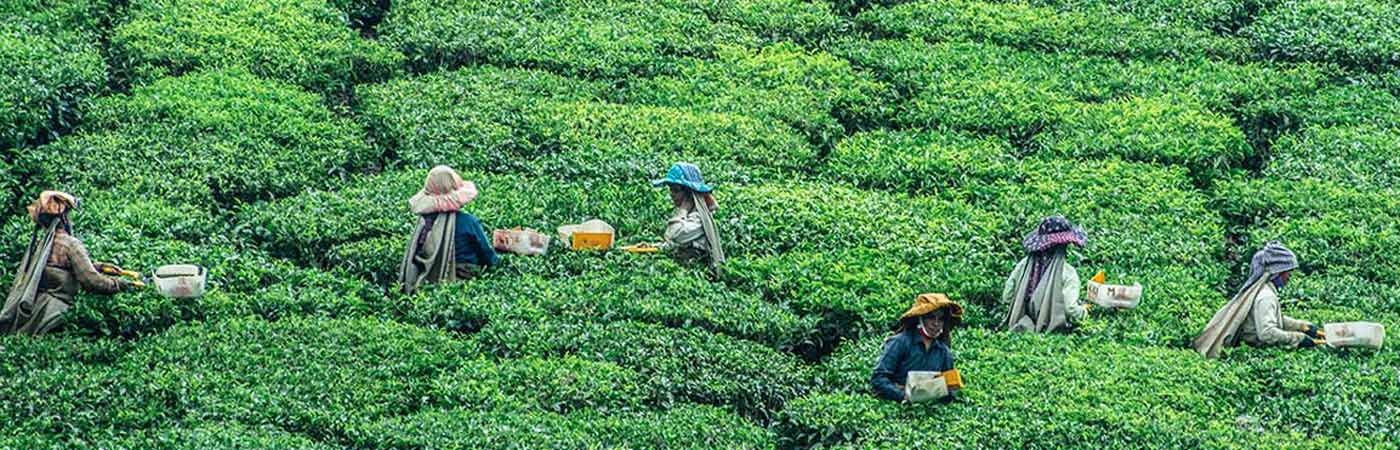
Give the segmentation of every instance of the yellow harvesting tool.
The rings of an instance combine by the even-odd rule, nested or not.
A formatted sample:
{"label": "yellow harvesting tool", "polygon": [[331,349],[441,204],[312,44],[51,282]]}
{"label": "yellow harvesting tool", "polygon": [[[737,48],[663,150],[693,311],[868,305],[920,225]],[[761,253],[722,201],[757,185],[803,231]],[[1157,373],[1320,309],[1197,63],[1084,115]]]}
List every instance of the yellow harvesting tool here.
{"label": "yellow harvesting tool", "polygon": [[139,287],[145,287],[145,283],[141,280],[141,274],[138,272],[127,270],[113,264],[99,262],[94,264],[98,271],[104,274],[111,276],[125,277],[133,280],[133,285]]}
{"label": "yellow harvesting tool", "polygon": [[1106,275],[1104,271],[1100,271],[1090,280],[1100,284],[1106,284]]}
{"label": "yellow harvesting tool", "polygon": [[644,244],[636,244],[627,246],[619,247],[620,250],[630,253],[656,253],[660,251],[660,247],[650,244]]}

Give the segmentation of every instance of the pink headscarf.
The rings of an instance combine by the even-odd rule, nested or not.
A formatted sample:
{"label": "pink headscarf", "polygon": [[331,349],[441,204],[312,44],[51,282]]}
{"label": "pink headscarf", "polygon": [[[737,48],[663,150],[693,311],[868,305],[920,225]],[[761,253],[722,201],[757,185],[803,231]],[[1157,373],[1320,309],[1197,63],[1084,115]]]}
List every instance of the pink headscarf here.
{"label": "pink headscarf", "polygon": [[478,193],[474,183],[462,180],[458,173],[448,166],[440,165],[430,169],[423,188],[409,200],[410,207],[413,213],[420,215],[424,214],[459,211],[465,204],[475,199]]}
{"label": "pink headscarf", "polygon": [[35,224],[39,223],[41,215],[62,215],[77,206],[77,200],[71,195],[62,191],[43,191],[39,196],[27,209],[31,219]]}

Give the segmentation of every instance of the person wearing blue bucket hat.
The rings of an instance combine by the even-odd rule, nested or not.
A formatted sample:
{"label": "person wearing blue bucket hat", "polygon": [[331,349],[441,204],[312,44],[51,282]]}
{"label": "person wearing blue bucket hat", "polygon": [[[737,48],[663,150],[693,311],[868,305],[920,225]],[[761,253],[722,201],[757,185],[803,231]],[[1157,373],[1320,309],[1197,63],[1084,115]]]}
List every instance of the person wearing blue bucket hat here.
{"label": "person wearing blue bucket hat", "polygon": [[692,163],[679,162],[672,165],[663,179],[653,181],[654,186],[668,186],[675,209],[667,224],[664,247],[675,251],[678,256],[687,257],[708,256],[713,269],[718,270],[718,265],[724,261],[724,254],[712,214],[718,207],[713,195],[713,188],[705,182],[699,168]]}

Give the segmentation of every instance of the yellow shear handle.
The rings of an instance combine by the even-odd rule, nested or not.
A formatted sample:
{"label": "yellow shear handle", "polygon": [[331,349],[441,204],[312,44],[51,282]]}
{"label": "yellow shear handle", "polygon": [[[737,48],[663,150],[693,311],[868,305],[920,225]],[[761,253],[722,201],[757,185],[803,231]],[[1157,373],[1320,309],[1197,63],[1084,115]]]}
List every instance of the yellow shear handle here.
{"label": "yellow shear handle", "polygon": [[629,253],[657,253],[660,249],[656,246],[648,244],[635,244],[633,245],[625,246],[619,248],[622,250]]}
{"label": "yellow shear handle", "polygon": [[112,276],[121,276],[131,278],[138,280],[141,278],[141,274],[137,272],[126,270],[112,264],[106,263],[96,263],[95,265],[100,272]]}

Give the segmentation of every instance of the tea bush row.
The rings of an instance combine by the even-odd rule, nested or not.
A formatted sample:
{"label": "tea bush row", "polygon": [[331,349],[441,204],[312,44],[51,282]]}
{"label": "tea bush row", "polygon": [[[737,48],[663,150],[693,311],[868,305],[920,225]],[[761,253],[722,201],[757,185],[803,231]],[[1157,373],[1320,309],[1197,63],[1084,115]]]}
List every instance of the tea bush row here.
{"label": "tea bush row", "polygon": [[[856,66],[872,72],[908,97],[916,97],[931,86],[936,90],[941,84],[959,81],[967,83],[1008,83],[1017,88],[1033,89],[1027,96],[1037,93],[1092,103],[1128,97],[1157,97],[1170,94],[1191,99],[1209,110],[1243,120],[1259,114],[1249,106],[1268,100],[1293,100],[1314,90],[1327,76],[1321,68],[1305,64],[1287,66],[1255,63],[1242,64],[1199,58],[1154,61],[1124,60],[1109,57],[1026,51],[988,43],[949,42],[931,43],[915,39],[870,40],[850,39],[833,46],[831,52],[848,59]],[[957,96],[957,91],[948,91],[945,96]]]}
{"label": "tea bush row", "polygon": [[1259,57],[1291,61],[1313,61],[1334,63],[1361,70],[1380,72],[1400,67],[1400,36],[1394,31],[1400,28],[1400,8],[1390,2],[1367,0],[1285,0],[1269,10],[1243,30]]}
{"label": "tea bush row", "polygon": [[920,1],[866,10],[855,17],[857,26],[877,37],[907,36],[931,41],[982,41],[1031,50],[1050,51],[1065,50],[1127,58],[1177,58],[1201,56],[1225,59],[1238,59],[1247,48],[1241,40],[1171,23],[1156,23],[1125,14],[1108,13],[1102,10],[1062,11],[1020,3],[996,3],[974,0]]}
{"label": "tea bush row", "polygon": [[1035,142],[1045,150],[1057,155],[1069,157],[1120,157],[1130,160],[1182,165],[1191,168],[1198,176],[1208,179],[1241,162],[1254,153],[1243,133],[1230,118],[1207,111],[1186,99],[1167,97],[1152,98],[1133,98],[1099,104],[1085,105],[1067,110],[1062,123],[1035,137]]}
{"label": "tea bush row", "polygon": [[867,74],[856,71],[844,60],[823,52],[813,52],[789,43],[780,43],[757,50],[734,47],[721,48],[712,60],[691,59],[678,66],[676,74],[630,80],[615,96],[618,102],[683,108],[691,110],[734,113],[783,122],[801,132],[815,145],[826,148],[845,133],[845,122],[853,125],[869,123],[879,115],[885,92],[885,86],[873,81]]}
{"label": "tea bush row", "polygon": [[205,421],[237,421],[251,425],[268,424],[321,439],[338,437],[348,424],[411,413],[429,402],[434,378],[476,353],[469,344],[442,333],[379,319],[341,320],[290,318],[274,322],[242,319],[181,326],[144,341],[120,362],[122,368],[135,369],[146,389],[168,402],[165,407]]}
{"label": "tea bush row", "polygon": [[512,448],[551,448],[574,449],[601,448],[689,448],[700,447],[746,449],[776,449],[776,438],[773,433],[739,416],[719,408],[700,405],[682,405],[664,411],[646,412],[608,413],[588,410],[565,414],[507,409],[488,412],[448,409],[427,411],[368,424],[354,424],[356,431],[355,447],[373,449],[430,448],[445,449]]}
{"label": "tea bush row", "polygon": [[177,204],[214,206],[288,195],[306,188],[335,186],[344,174],[374,159],[358,125],[327,110],[320,95],[305,93],[291,85],[260,79],[238,68],[163,79],[125,94],[100,99],[92,107],[78,133],[53,144],[21,154],[18,166],[35,177],[30,183],[83,192],[111,191],[136,196],[152,196]]}
{"label": "tea bush row", "polygon": [[394,4],[391,12],[379,29],[385,42],[406,54],[410,68],[422,72],[483,62],[500,65],[543,69],[584,78],[621,78],[669,73],[687,57],[709,58],[725,44],[753,48],[782,39],[813,40],[832,33],[841,23],[825,4],[789,0],[729,0],[718,2],[679,0],[656,2],[623,1],[602,3],[581,1],[519,3],[497,0],[456,0],[441,2],[411,0]]}
{"label": "tea bush row", "polygon": [[[450,164],[458,168],[546,177],[640,179],[658,176],[675,160],[689,160],[708,168],[705,175],[727,180],[745,179],[750,171],[761,174],[794,172],[808,165],[817,151],[794,130],[779,121],[725,113],[695,112],[672,108],[586,101],[602,87],[535,72],[494,69],[470,69],[466,72],[439,74],[372,87],[363,93],[359,109],[397,165],[426,168],[436,164]],[[535,96],[528,88],[544,88],[546,92]],[[494,86],[502,86],[506,92],[496,91]]]}
{"label": "tea bush row", "polygon": [[810,370],[796,356],[755,343],[690,327],[674,328],[630,321],[595,322],[545,314],[523,309],[513,317],[503,317],[491,320],[474,336],[484,350],[502,357],[516,357],[567,354],[590,360],[610,362],[635,371],[651,382],[663,387],[658,400],[662,406],[680,402],[693,402],[730,407],[746,416],[762,418],[779,409],[783,403],[804,393],[810,381]]}
{"label": "tea bush row", "polygon": [[[1268,374],[1244,364],[1204,360],[1190,350],[1140,347],[1082,337],[996,333],[974,329],[954,334],[954,350],[967,386],[961,398],[952,404],[913,409],[876,399],[868,393],[868,378],[884,336],[869,337],[837,352],[821,369],[829,393],[816,394],[788,403],[781,426],[782,434],[805,444],[872,446],[899,445],[925,441],[931,433],[947,437],[944,445],[956,448],[1014,445],[1032,440],[1045,446],[1096,446],[1108,448],[1134,448],[1141,445],[1218,447],[1243,443],[1247,446],[1299,442],[1289,421],[1296,417],[1331,417],[1318,412],[1319,403],[1289,405],[1293,400],[1239,402],[1235,399],[1270,396],[1270,381],[1279,380],[1309,391],[1328,390],[1330,402],[1347,393],[1373,395],[1387,388],[1366,377],[1349,380],[1353,383],[1310,381],[1347,371],[1338,367],[1329,371],[1295,370],[1300,364],[1271,359],[1349,361],[1331,366],[1363,365],[1390,370],[1361,356],[1327,354],[1327,350],[1312,352],[1267,351],[1267,355],[1250,355],[1249,359],[1274,370]],[[1380,418],[1388,406],[1376,404],[1367,408],[1349,401],[1347,407],[1364,407],[1364,411],[1347,411],[1345,421],[1371,417],[1367,436],[1344,431],[1345,426],[1306,434],[1319,447],[1349,443],[1378,445],[1390,418]]]}
{"label": "tea bush row", "polygon": [[1335,127],[1309,127],[1297,133],[1281,136],[1271,148],[1270,159],[1262,172],[1268,177],[1281,180],[1298,180],[1304,178],[1313,178],[1364,189],[1383,189],[1400,186],[1400,157],[1394,153],[1395,143],[1400,141],[1400,129],[1388,130],[1370,126],[1339,126]]}
{"label": "tea bush row", "polygon": [[1394,189],[1365,189],[1342,183],[1308,178],[1294,180],[1264,178],[1248,180],[1233,180],[1224,184],[1216,191],[1216,202],[1223,213],[1246,225],[1243,235],[1244,248],[1256,248],[1271,240],[1281,240],[1299,255],[1301,267],[1309,272],[1318,271],[1329,274],[1349,274],[1392,285],[1400,282],[1400,275],[1394,270],[1400,263],[1388,249],[1400,242],[1400,234],[1395,219],[1400,216],[1400,204],[1396,203]]}
{"label": "tea bush row", "polygon": [[700,273],[691,273],[669,261],[639,261],[615,265],[602,272],[588,272],[557,278],[526,274],[515,276],[494,274],[429,292],[420,298],[415,298],[407,320],[462,331],[470,331],[493,318],[518,310],[527,310],[542,317],[603,322],[630,320],[655,323],[673,327],[698,328],[755,341],[777,348],[790,348],[813,336],[814,321],[796,314],[781,305],[767,302],[760,296],[730,289],[703,279]]}
{"label": "tea bush row", "polygon": [[403,60],[402,55],[373,41],[362,38],[350,28],[345,15],[325,0],[274,1],[270,0],[135,0],[128,2],[129,18],[113,30],[111,56],[114,62],[134,84],[148,83],[163,78],[209,69],[239,67],[266,78],[284,81],[324,93],[343,95],[355,84],[387,79],[398,73]]}
{"label": "tea bush row", "polygon": [[1393,130],[1400,126],[1400,113],[1392,106],[1400,102],[1396,95],[1399,91],[1393,92],[1375,84],[1345,84],[1323,87],[1308,95],[1279,98],[1252,106],[1253,112],[1264,120],[1275,122],[1275,127],[1285,130],[1293,130],[1308,127],[1365,126]]}
{"label": "tea bush row", "polygon": [[1105,14],[1119,14],[1133,17],[1146,22],[1181,25],[1191,28],[1225,34],[1233,32],[1251,21],[1261,8],[1269,6],[1278,0],[1211,0],[1205,1],[1161,0],[1145,0],[1126,2],[1107,0],[992,0],[1004,3],[1025,3],[1035,6],[1052,8],[1061,12],[1087,12]]}
{"label": "tea bush row", "polygon": [[6,18],[0,25],[0,156],[9,155],[22,145],[50,140],[75,125],[79,113],[91,98],[106,91],[107,67],[100,51],[95,25],[86,23],[99,7],[93,2],[74,1],[48,8],[27,1],[0,7],[0,14]]}

